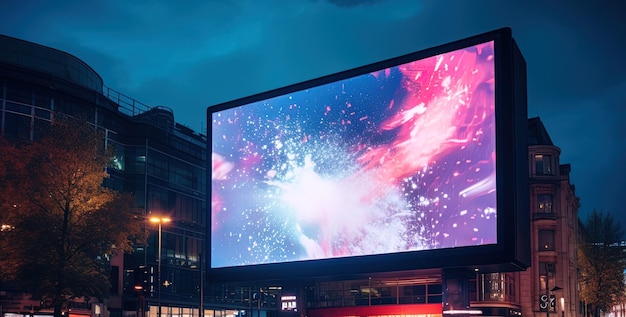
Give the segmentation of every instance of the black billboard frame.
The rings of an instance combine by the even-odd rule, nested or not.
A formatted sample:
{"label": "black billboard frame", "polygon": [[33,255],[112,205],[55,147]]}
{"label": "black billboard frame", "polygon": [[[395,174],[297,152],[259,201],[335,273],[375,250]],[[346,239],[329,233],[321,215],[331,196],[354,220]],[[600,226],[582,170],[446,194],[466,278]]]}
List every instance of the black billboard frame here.
{"label": "black billboard frame", "polygon": [[[416,251],[388,254],[289,262],[218,268],[211,268],[211,220],[208,221],[207,240],[208,267],[207,278],[214,282],[268,281],[277,280],[329,278],[351,276],[366,276],[372,274],[411,271],[463,268],[478,272],[522,271],[530,266],[530,237],[528,163],[527,96],[526,63],[514,39],[510,28],[502,28],[460,40],[360,67],[257,94],[213,106],[207,108],[207,148],[212,149],[212,135],[211,131],[212,113],[341,80],[399,65],[408,62],[433,56],[494,40],[495,61],[496,173],[497,199],[497,232],[498,240],[496,244]],[[211,198],[211,167],[207,165],[207,196]]]}

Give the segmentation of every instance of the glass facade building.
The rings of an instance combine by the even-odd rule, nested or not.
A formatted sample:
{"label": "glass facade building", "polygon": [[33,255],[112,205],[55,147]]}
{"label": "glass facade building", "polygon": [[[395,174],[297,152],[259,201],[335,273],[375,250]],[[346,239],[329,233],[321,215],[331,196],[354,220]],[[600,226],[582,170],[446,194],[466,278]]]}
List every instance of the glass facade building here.
{"label": "glass facade building", "polygon": [[[148,244],[136,247],[136,252],[111,259],[111,280],[113,285],[110,298],[97,306],[101,314],[111,316],[129,316],[141,311],[140,302],[149,313],[156,311],[157,300],[160,296],[164,310],[173,315],[193,315],[192,306],[197,316],[200,279],[200,258],[204,252],[204,235],[206,223],[206,137],[176,123],[172,109],[164,107],[150,107],[104,86],[101,78],[92,68],[76,57],[55,49],[5,36],[0,36],[0,136],[16,140],[33,140],[37,138],[38,127],[48,126],[55,115],[60,114],[83,118],[105,132],[107,145],[114,147],[116,156],[108,171],[111,177],[105,180],[105,186],[121,191],[133,193],[146,218],[155,215],[170,217],[171,222],[162,227],[161,245],[158,240],[157,227],[146,220],[146,229],[149,233]],[[152,274],[156,271],[158,254],[161,254],[161,274],[164,285],[159,296],[159,290],[153,277],[149,277],[145,301],[141,303],[135,288],[141,268]],[[3,312],[9,314],[23,312],[23,305],[3,305]],[[47,308],[37,304],[25,314],[48,315]],[[74,310],[74,314],[84,313],[95,314],[95,308],[88,306]],[[11,299],[12,293],[8,292],[4,299]]]}

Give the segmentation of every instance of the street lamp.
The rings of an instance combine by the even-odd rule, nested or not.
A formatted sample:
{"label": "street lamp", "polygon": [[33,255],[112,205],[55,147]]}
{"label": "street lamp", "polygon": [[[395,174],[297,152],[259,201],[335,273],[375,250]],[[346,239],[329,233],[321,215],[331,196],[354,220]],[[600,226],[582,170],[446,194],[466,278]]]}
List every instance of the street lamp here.
{"label": "street lamp", "polygon": [[[550,317],[550,311],[552,303],[550,295],[552,291],[553,292],[557,291],[562,290],[562,288],[555,285],[551,290],[549,287],[550,272],[551,272],[548,262],[544,262],[545,273],[546,299],[546,317]],[[556,302],[555,304],[555,312],[556,310]]]}
{"label": "street lamp", "polygon": [[[554,286],[553,288],[548,290],[547,283],[548,279],[546,279],[546,292],[547,298],[546,313],[546,317],[550,317],[550,311],[552,302],[550,296],[551,292],[562,290],[562,288],[558,286]],[[556,309],[556,302],[555,304],[555,311]]]}
{"label": "street lamp", "polygon": [[162,282],[161,279],[161,260],[162,254],[161,256],[162,250],[162,223],[169,223],[172,219],[165,217],[150,217],[150,222],[158,224],[158,245],[157,272],[158,278],[157,276],[158,287],[157,292],[158,290],[158,317],[161,317],[161,286]]}

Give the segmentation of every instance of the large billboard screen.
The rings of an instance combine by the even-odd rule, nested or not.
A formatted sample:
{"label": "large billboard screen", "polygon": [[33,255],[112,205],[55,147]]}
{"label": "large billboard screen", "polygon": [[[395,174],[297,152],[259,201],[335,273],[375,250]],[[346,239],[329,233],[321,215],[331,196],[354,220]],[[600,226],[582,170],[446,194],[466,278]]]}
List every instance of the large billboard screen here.
{"label": "large billboard screen", "polygon": [[[515,162],[505,163],[499,156],[498,138],[516,134],[512,122],[505,132],[499,130],[498,123],[514,116],[499,114],[505,92],[499,85],[512,86],[512,79],[499,80],[499,71],[508,64],[510,45],[502,45],[508,33],[506,29],[439,47],[208,108],[209,142],[211,151],[210,186],[211,207],[210,244],[210,272],[221,272],[242,276],[248,271],[276,277],[288,277],[291,269],[298,271],[298,265],[320,268],[322,275],[344,272],[338,266],[353,266],[348,271],[360,271],[353,264],[364,263],[363,270],[384,271],[385,263],[420,258],[417,254],[427,251],[429,257],[454,255],[450,250],[462,249],[496,253],[512,240],[502,235],[503,221],[512,222],[501,210],[510,207],[499,194],[515,178],[499,174],[499,163],[515,170]],[[426,265],[386,266],[393,269],[429,268],[440,264],[435,260]]]}

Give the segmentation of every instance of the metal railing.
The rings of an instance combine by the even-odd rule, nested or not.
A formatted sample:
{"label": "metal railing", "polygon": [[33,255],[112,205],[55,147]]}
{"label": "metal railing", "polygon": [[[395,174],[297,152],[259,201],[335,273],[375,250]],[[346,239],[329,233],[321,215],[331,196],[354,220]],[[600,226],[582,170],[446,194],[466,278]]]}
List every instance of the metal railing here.
{"label": "metal railing", "polygon": [[172,109],[165,107],[161,106],[157,107],[152,107],[145,104],[135,99],[117,91],[103,84],[103,95],[118,105],[119,107],[118,111],[133,117],[135,116],[157,108],[168,110],[169,112],[173,113]]}

